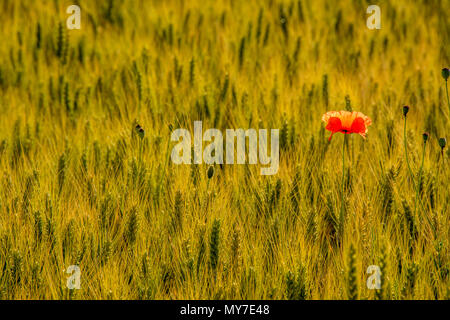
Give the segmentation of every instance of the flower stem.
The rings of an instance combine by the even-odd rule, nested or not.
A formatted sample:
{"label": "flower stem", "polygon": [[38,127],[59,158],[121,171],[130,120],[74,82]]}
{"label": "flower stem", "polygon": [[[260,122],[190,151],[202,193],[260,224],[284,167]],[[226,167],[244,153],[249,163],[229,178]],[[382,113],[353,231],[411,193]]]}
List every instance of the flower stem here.
{"label": "flower stem", "polygon": [[346,137],[344,133],[343,143],[342,154],[342,181],[341,200],[340,220],[340,227],[341,235],[343,231],[344,211],[344,201],[345,181],[345,147]]}

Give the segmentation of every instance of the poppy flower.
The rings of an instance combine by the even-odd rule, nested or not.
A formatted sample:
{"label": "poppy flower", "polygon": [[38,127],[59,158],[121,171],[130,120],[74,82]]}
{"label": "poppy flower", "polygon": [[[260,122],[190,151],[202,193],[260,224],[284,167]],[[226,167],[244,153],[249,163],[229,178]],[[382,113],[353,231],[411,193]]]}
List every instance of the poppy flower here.
{"label": "poppy flower", "polygon": [[369,127],[372,122],[370,118],[360,112],[352,111],[354,112],[346,111],[329,111],[322,116],[322,120],[327,124],[325,129],[331,131],[331,134],[328,140],[330,141],[334,133],[341,132],[347,134],[355,133],[360,134],[364,139]]}

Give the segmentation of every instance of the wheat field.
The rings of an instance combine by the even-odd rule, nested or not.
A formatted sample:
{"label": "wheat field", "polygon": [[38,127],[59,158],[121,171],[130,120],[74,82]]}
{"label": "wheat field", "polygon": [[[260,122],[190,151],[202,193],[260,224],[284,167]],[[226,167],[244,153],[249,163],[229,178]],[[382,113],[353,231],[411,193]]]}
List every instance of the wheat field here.
{"label": "wheat field", "polygon": [[[450,65],[450,1],[376,1],[381,9],[381,30],[366,27],[368,1],[361,0],[333,2],[322,0],[219,1],[199,0],[40,1],[1,0],[0,13],[0,299],[450,299],[449,239],[450,235],[449,148],[439,145],[439,138],[450,138],[450,107],[441,70]],[[280,128],[280,166],[276,175],[259,175],[260,165],[177,165],[171,162],[171,132],[178,127],[192,131],[194,121],[203,120],[203,128]],[[330,110],[356,110],[373,119],[366,136],[335,134],[330,142],[321,115]],[[74,3],[81,7],[81,30],[68,30],[66,8]],[[381,289],[369,289],[367,268],[373,264],[381,269]],[[76,264],[80,269],[80,289],[68,289],[68,267]],[[410,106],[405,130],[404,104]],[[342,151],[345,155],[344,181],[342,169]],[[411,173],[405,158],[405,141]],[[424,144],[423,132],[430,133]]]}

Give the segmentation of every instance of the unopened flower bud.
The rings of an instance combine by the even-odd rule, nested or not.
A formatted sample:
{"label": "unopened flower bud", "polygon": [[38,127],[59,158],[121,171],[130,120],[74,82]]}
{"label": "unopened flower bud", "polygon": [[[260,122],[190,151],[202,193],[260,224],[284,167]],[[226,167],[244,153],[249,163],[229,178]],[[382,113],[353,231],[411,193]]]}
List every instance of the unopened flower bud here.
{"label": "unopened flower bud", "polygon": [[439,146],[442,148],[440,149],[444,149],[446,145],[446,138],[440,138],[439,141]]}
{"label": "unopened flower bud", "polygon": [[138,136],[142,139],[144,138],[145,132],[143,128],[142,128],[138,123],[135,127],[136,132]]}
{"label": "unopened flower bud", "polygon": [[210,166],[207,172],[208,179],[211,179],[213,177],[214,173],[214,167],[212,166]]}
{"label": "unopened flower bud", "polygon": [[143,128],[141,128],[138,130],[138,134],[141,139],[143,139],[145,134],[145,132]]}
{"label": "unopened flower bud", "polygon": [[429,137],[429,135],[426,131],[424,134],[423,132],[423,137],[424,143],[426,143]]}

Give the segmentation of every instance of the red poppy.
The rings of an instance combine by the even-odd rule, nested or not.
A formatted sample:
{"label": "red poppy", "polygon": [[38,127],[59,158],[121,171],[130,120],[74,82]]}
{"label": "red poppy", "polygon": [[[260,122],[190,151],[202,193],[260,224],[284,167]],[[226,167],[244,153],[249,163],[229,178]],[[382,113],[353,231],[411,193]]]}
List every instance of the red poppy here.
{"label": "red poppy", "polygon": [[353,112],[347,111],[329,111],[322,116],[322,120],[326,123],[326,130],[332,131],[328,140],[330,141],[334,133],[341,132],[347,134],[355,133],[360,134],[364,139],[369,127],[372,122],[370,118],[364,115],[363,113],[354,111]]}

